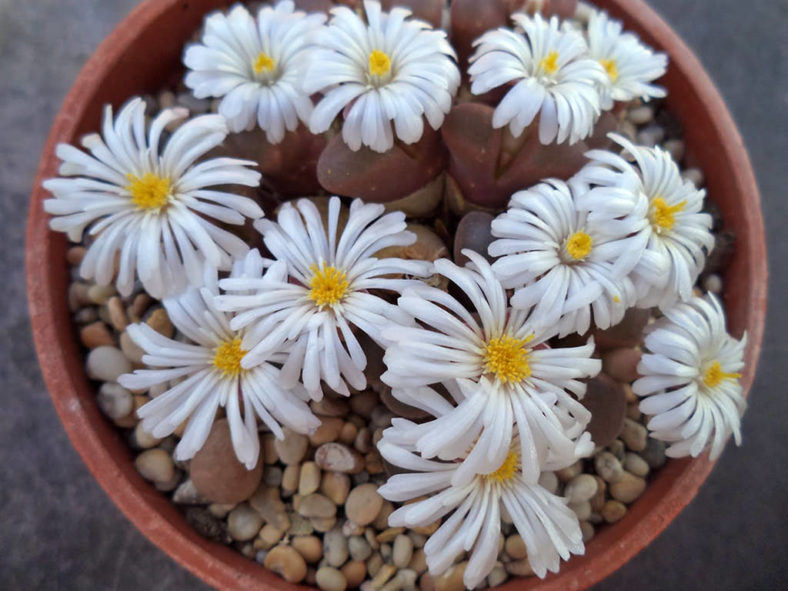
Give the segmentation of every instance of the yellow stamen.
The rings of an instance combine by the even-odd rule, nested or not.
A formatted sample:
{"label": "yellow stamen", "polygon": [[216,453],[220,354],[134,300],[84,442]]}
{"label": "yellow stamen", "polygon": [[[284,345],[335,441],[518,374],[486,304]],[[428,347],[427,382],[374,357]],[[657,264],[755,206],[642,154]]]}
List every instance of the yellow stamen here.
{"label": "yellow stamen", "polygon": [[493,374],[502,382],[520,382],[531,375],[531,369],[528,361],[530,350],[525,346],[533,339],[533,335],[523,339],[517,339],[508,335],[490,339],[485,348],[484,359],[486,371]]}
{"label": "yellow stamen", "polygon": [[573,234],[567,239],[565,247],[569,255],[576,260],[580,260],[586,257],[591,251],[593,244],[592,238],[585,232],[580,231]]}
{"label": "yellow stamen", "polygon": [[516,475],[520,468],[520,458],[517,452],[511,451],[506,457],[501,466],[496,471],[482,476],[487,480],[491,480],[499,483],[503,483],[509,481]]}
{"label": "yellow stamen", "polygon": [[621,301],[620,297],[617,295],[616,295],[613,297],[613,301],[616,303],[620,303]]}
{"label": "yellow stamen", "polygon": [[371,52],[369,56],[369,73],[374,76],[382,76],[388,74],[391,69],[391,61],[389,56],[384,52],[376,49]]}
{"label": "yellow stamen", "polygon": [[651,202],[651,209],[650,216],[652,224],[657,226],[657,231],[664,230],[671,230],[675,224],[675,214],[681,212],[688,202],[682,201],[672,206],[668,205],[666,201],[661,197],[656,197]]}
{"label": "yellow stamen", "polygon": [[253,63],[253,69],[256,74],[269,73],[275,69],[275,63],[274,59],[264,52],[260,52]]}
{"label": "yellow stamen", "polygon": [[309,282],[310,289],[309,296],[319,307],[330,305],[334,305],[340,302],[346,293],[349,287],[349,283],[345,272],[340,270],[333,266],[328,266],[323,262],[321,269],[316,265],[311,265],[310,270],[314,273]]}
{"label": "yellow stamen", "polygon": [[616,82],[619,76],[619,72],[618,70],[616,61],[612,58],[606,59],[599,60],[599,62],[605,70],[609,77],[612,82]]}
{"label": "yellow stamen", "polygon": [[213,361],[213,365],[222,372],[225,377],[238,376],[243,370],[241,366],[241,361],[247,352],[241,348],[242,339],[239,336],[234,339],[223,343],[217,347]]}
{"label": "yellow stamen", "polygon": [[140,178],[132,174],[127,174],[127,179],[130,183],[125,187],[131,194],[133,204],[142,209],[158,209],[167,204],[169,200],[171,191],[171,182],[169,178],[159,176],[152,173],[146,173]]}
{"label": "yellow stamen", "polygon": [[558,52],[554,50],[540,60],[538,65],[541,70],[550,75],[554,74],[558,71],[559,67],[557,61],[559,56]]}
{"label": "yellow stamen", "polygon": [[703,382],[706,387],[711,388],[717,387],[720,384],[726,379],[738,379],[742,377],[742,373],[730,373],[724,372],[721,363],[718,361],[714,361],[706,370],[703,377]]}

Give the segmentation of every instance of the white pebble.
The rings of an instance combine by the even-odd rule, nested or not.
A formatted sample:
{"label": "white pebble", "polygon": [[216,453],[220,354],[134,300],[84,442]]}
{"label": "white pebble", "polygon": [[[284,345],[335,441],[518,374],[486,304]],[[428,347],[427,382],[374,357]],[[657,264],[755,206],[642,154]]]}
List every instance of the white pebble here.
{"label": "white pebble", "polygon": [[115,382],[120,375],[131,372],[132,368],[131,364],[121,351],[115,347],[105,346],[100,346],[90,351],[88,355],[86,364],[88,376],[94,380],[111,382]]}
{"label": "white pebble", "polygon": [[105,382],[100,388],[97,397],[97,402],[100,408],[105,415],[112,419],[119,419],[128,415],[133,411],[133,397],[130,392],[118,384],[111,382]]}
{"label": "white pebble", "polygon": [[722,280],[720,276],[716,274],[709,274],[704,280],[703,285],[706,291],[714,294],[718,294],[722,292],[723,285]]}

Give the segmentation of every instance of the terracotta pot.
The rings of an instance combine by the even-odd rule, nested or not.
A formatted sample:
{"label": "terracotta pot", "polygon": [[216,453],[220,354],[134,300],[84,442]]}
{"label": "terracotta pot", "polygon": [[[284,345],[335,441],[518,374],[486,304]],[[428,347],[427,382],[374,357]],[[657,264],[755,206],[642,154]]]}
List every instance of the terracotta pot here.
{"label": "terracotta pot", "polygon": [[[107,102],[118,105],[131,95],[154,91],[179,75],[182,48],[207,11],[230,3],[217,0],[147,0],[129,15],[86,64],[60,110],[44,150],[32,195],[27,234],[27,282],[34,338],[44,378],[66,431],[94,476],[126,516],[154,543],[205,582],[223,589],[297,589],[229,548],[205,540],[188,525],[175,506],[135,472],[131,452],[117,430],[101,415],[95,401],[95,389],[84,373],[84,357],[67,305],[68,266],[65,259],[66,239],[62,234],[49,232],[41,201],[47,196],[40,181],[56,174],[57,164],[53,149],[58,142],[75,142],[83,133],[99,129],[101,106]],[[737,336],[747,329],[749,337],[743,383],[746,392],[753,380],[764,327],[767,287],[766,251],[758,190],[740,135],[714,86],[696,58],[670,28],[640,0],[599,0],[598,4],[638,33],[646,43],[669,53],[672,61],[664,83],[669,89],[669,107],[683,122],[690,159],[705,171],[709,196],[721,209],[727,228],[737,235],[737,251],[725,275],[725,304],[731,333]],[[713,467],[705,456],[696,460],[672,460],[656,475],[647,490],[619,523],[603,528],[588,545],[586,554],[563,565],[561,572],[542,581],[535,578],[510,582],[502,588],[553,590],[586,588],[612,572],[653,540],[690,501]]]}

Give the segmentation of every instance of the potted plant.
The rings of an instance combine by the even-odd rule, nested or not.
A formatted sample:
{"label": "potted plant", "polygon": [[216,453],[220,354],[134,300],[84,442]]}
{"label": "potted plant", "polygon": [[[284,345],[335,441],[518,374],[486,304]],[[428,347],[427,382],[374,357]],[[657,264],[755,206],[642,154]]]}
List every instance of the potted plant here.
{"label": "potted plant", "polygon": [[[118,506],[150,539],[207,582],[221,588],[263,588],[291,586],[267,570],[225,546],[208,541],[189,526],[181,513],[163,496],[151,494],[151,485],[139,475],[127,446],[116,430],[104,420],[95,402],[95,391],[83,369],[84,359],[69,313],[67,294],[69,277],[63,237],[49,232],[41,203],[47,197],[40,182],[56,175],[55,145],[60,142],[75,143],[82,134],[98,129],[103,104],[121,105],[128,97],[172,85],[179,76],[182,47],[200,25],[205,14],[224,3],[207,1],[186,3],[149,1],[141,5],[104,43],[83,70],[55,122],[42,162],[32,198],[28,231],[28,286],[34,333],[43,373],[62,421],[89,468]],[[729,330],[736,335],[746,331],[749,337],[741,380],[745,393],[752,381],[764,324],[766,283],[764,234],[755,182],[737,132],[718,94],[695,58],[661,20],[643,4],[610,0],[597,3],[648,44],[669,54],[672,63],[662,83],[668,89],[667,108],[682,123],[687,151],[685,161],[705,172],[707,189],[724,220],[725,228],[737,236],[736,248],[724,272],[724,302]],[[560,573],[543,580],[532,578],[512,583],[527,588],[553,589],[588,586],[606,576],[654,538],[692,498],[714,464],[705,457],[670,461],[652,480],[644,493],[619,522],[605,528],[587,545],[586,554],[563,565]],[[452,180],[460,197],[451,201],[456,216],[503,207],[501,203],[479,203],[472,190],[474,171],[460,140],[447,139]],[[420,184],[385,196],[381,201],[403,201],[434,180],[434,174],[425,171]],[[317,164],[319,180],[337,193],[352,194],[358,190],[335,184],[325,176],[337,167]],[[331,162],[342,163],[341,145],[335,147]],[[456,123],[460,129],[478,115],[474,113]],[[432,169],[415,154],[420,172]],[[527,186],[530,182],[515,179],[512,183]],[[510,187],[499,188],[504,196]]]}

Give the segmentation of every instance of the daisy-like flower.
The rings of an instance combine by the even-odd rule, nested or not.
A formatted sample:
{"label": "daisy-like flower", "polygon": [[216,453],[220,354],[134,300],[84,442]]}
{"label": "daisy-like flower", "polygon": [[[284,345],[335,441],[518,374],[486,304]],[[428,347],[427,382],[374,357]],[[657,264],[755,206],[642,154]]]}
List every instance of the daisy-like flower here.
{"label": "daisy-like flower", "polygon": [[81,277],[105,286],[113,280],[117,264],[117,289],[124,297],[132,292],[136,273],[149,294],[157,298],[182,290],[188,282],[201,283],[204,262],[225,271],[231,267],[233,258],[244,254],[249,248],[240,238],[212,223],[210,217],[222,223],[241,225],[248,218],[256,219],[263,216],[263,210],[251,199],[209,188],[216,186],[238,184],[253,187],[258,186],[261,174],[248,168],[257,163],[230,158],[215,158],[195,164],[196,160],[223,141],[228,132],[224,119],[218,115],[204,115],[185,122],[172,134],[161,153],[159,146],[166,124],[186,118],[189,112],[180,108],[163,110],[152,122],[146,138],[145,103],[139,98],[135,98],[123,107],[114,121],[111,106],[106,105],[102,133],[86,135],[81,142],[90,155],[68,144],[59,144],[55,153],[62,161],[58,177],[45,181],[43,186],[55,196],[44,202],[44,209],[54,216],[50,223],[52,230],[65,232],[72,241],[80,241],[87,226],[92,239],[80,268]]}
{"label": "daisy-like flower", "polygon": [[[637,263],[645,243],[642,234],[632,234],[646,223],[642,220],[630,223],[596,220],[577,206],[577,187],[552,179],[512,195],[508,210],[493,220],[491,231],[496,240],[489,245],[489,254],[498,258],[491,267],[505,287],[516,289],[511,302],[515,308],[533,308],[532,317],[547,326],[557,326],[559,337],[575,332],[583,334],[590,328],[592,312],[595,325],[603,329],[620,322],[627,308],[634,304],[635,290],[627,275]],[[634,209],[636,199],[629,193],[623,193],[624,209]]]}
{"label": "daisy-like flower", "polygon": [[310,58],[314,34],[326,20],[323,13],[306,14],[295,10],[292,0],[282,0],[273,7],[264,5],[259,9],[256,19],[239,3],[226,14],[217,11],[206,18],[202,43],[189,46],[184,53],[184,63],[190,69],[184,80],[198,98],[221,97],[219,113],[227,119],[230,130],[236,132],[253,129],[256,123],[264,131],[269,142],[276,143],[282,141],[286,130],[293,132],[301,121],[307,124],[313,108],[311,97],[301,89],[306,63]]}
{"label": "daisy-like flower", "polygon": [[[416,235],[406,230],[405,215],[400,212],[384,214],[385,208],[379,204],[364,204],[360,199],[352,202],[344,229],[338,230],[341,202],[337,196],[329,200],[326,227],[316,206],[307,199],[283,203],[276,222],[263,220],[255,227],[262,233],[265,244],[277,261],[264,277],[225,279],[219,285],[230,294],[219,297],[218,304],[221,309],[239,312],[230,324],[234,330],[246,329],[242,345],[249,351],[240,364],[244,367],[251,367],[278,351],[286,341],[293,344],[288,359],[283,367],[282,378],[285,385],[296,384],[300,375],[311,396],[318,400],[322,395],[321,380],[340,394],[349,394],[348,384],[359,391],[367,385],[364,373],[366,357],[353,331],[354,326],[383,346],[381,331],[387,324],[412,322],[407,314],[375,293],[378,289],[398,292],[417,281],[396,276],[429,276],[431,263],[393,258],[376,259],[373,255],[386,246],[413,244]],[[273,272],[281,274],[274,284],[269,276]]]}
{"label": "daisy-like flower", "polygon": [[654,324],[645,340],[647,350],[638,366],[638,371],[642,377],[633,383],[633,392],[644,398],[640,403],[640,410],[651,417],[648,423],[651,437],[671,443],[666,452],[670,457],[697,456],[709,447],[711,460],[718,458],[728,437],[732,432],[736,445],[740,444],[740,420],[746,406],[739,381],[744,364],[743,357],[746,346],[746,333],[739,342],[727,334],[724,311],[716,298],[710,294],[705,298],[694,297],[688,302],[679,303],[665,312],[665,316]]}
{"label": "daisy-like flower", "polygon": [[[146,324],[133,324],[127,330],[132,340],[146,352],[142,360],[151,368],[120,376],[119,383],[129,389],[144,389],[174,381],[179,382],[140,408],[137,412],[146,431],[159,438],[168,436],[186,420],[187,424],[175,451],[177,460],[189,460],[202,447],[209,433],[219,406],[225,409],[230,428],[232,444],[238,459],[250,470],[257,464],[259,453],[258,416],[279,439],[284,436],[281,424],[301,433],[310,433],[321,424],[307,404],[308,396],[303,386],[283,387],[280,367],[287,358],[286,348],[267,360],[249,367],[241,367],[247,352],[242,345],[244,332],[231,329],[231,316],[219,311],[213,303],[218,294],[217,273],[208,267],[204,287],[191,289],[178,296],[165,299],[163,303],[173,324],[192,343],[185,343],[164,337]],[[231,276],[237,278],[260,275],[264,263],[257,250],[253,250],[235,263]]]}
{"label": "daisy-like flower", "polygon": [[450,514],[424,546],[429,571],[434,577],[446,571],[463,550],[471,553],[462,579],[468,589],[476,588],[494,567],[499,550],[502,510],[507,512],[526,545],[530,567],[541,578],[549,571],[558,572],[561,557],[566,560],[573,554],[584,554],[584,546],[578,519],[566,504],[566,500],[551,493],[538,484],[530,482],[523,477],[518,445],[513,446],[500,464],[485,473],[476,474],[471,481],[459,486],[453,483],[453,475],[463,463],[455,461],[443,462],[424,459],[408,449],[389,442],[385,436],[377,446],[385,460],[412,472],[393,476],[377,491],[385,498],[394,502],[404,502],[431,494],[428,498],[407,504],[393,512],[388,520],[391,527],[413,527],[426,526]]}
{"label": "daisy-like flower", "polygon": [[[691,181],[682,179],[678,165],[672,159],[669,153],[661,149],[636,146],[618,134],[608,135],[634,157],[636,163],[632,164],[619,155],[609,151],[593,150],[586,154],[592,160],[576,176],[578,182],[630,192],[640,203],[635,210],[643,211],[648,222],[641,231],[646,239],[646,245],[639,262],[630,274],[637,291],[637,306],[667,308],[680,299],[685,301],[691,297],[694,284],[704,266],[706,255],[714,247],[714,238],[711,232],[712,218],[702,210],[706,191],[697,189]],[[601,198],[595,201],[595,213],[601,217],[618,215],[612,205],[608,207]]]}
{"label": "daisy-like flower", "polygon": [[517,12],[511,18],[518,27],[518,31],[502,28],[487,32],[474,42],[477,48],[470,61],[471,90],[473,94],[482,94],[503,85],[513,85],[494,111],[493,126],[499,128],[508,125],[513,136],[519,137],[539,114],[539,139],[543,144],[568,142],[573,143],[588,136],[600,114],[600,101],[598,86],[606,83],[606,74],[601,65],[587,55],[588,47],[582,35],[564,22],[560,27],[557,16],[546,21],[538,13],[532,17]]}
{"label": "daisy-like flower", "polygon": [[325,96],[314,109],[309,127],[313,133],[321,133],[327,130],[339,112],[345,109],[342,138],[354,152],[364,145],[378,152],[385,152],[394,145],[394,135],[405,144],[415,143],[423,136],[423,116],[435,130],[439,128],[450,109],[460,81],[455,52],[447,40],[445,32],[434,30],[425,21],[409,18],[412,12],[402,7],[393,8],[390,13],[382,13],[379,1],[364,0],[366,23],[348,7],[336,6],[331,11],[332,19],[319,35],[320,49],[312,53],[304,84],[308,93],[322,92]]}
{"label": "daisy-like flower", "polygon": [[467,470],[481,472],[502,462],[509,450],[515,424],[519,433],[524,476],[528,482],[535,483],[542,467],[549,463],[571,464],[588,445],[581,438],[591,415],[570,393],[582,398],[587,386],[580,379],[596,375],[601,369],[600,360],[590,358],[595,348],[592,340],[582,347],[550,349],[542,344],[556,333],[554,328],[534,324],[526,311],[509,308],[504,289],[485,259],[473,251],[463,250],[473,265],[462,268],[445,259],[434,262],[435,271],[446,277],[461,290],[472,305],[471,310],[445,291],[423,285],[406,289],[397,304],[421,325],[392,327],[384,335],[394,342],[383,355],[387,370],[380,378],[392,387],[392,395],[408,404],[416,397],[440,406],[424,387],[443,383],[458,403],[433,421],[416,426],[413,436],[414,447],[425,457],[456,458],[476,441],[459,477],[468,477]]}
{"label": "daisy-like flower", "polygon": [[607,73],[606,83],[600,88],[601,107],[606,110],[612,108],[614,101],[629,101],[639,97],[645,100],[667,96],[665,89],[650,83],[663,75],[667,68],[667,56],[662,53],[656,53],[650,48],[642,44],[635,34],[623,31],[621,22],[609,19],[607,13],[594,11],[589,20],[587,34],[590,56],[601,64]]}

